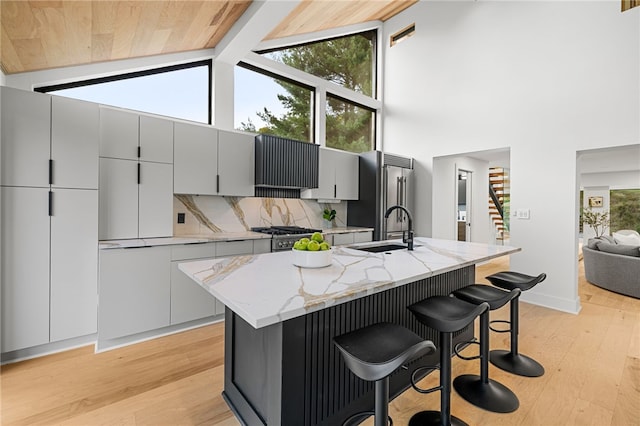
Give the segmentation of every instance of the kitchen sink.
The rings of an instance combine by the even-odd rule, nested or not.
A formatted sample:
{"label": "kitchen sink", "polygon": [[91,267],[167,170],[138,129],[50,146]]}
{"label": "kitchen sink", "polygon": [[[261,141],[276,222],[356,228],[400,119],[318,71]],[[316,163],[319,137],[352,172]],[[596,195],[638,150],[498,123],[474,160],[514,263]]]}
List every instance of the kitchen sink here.
{"label": "kitchen sink", "polygon": [[377,253],[404,249],[408,249],[406,245],[396,244],[383,244],[381,245],[377,245],[361,247],[349,247],[353,249],[364,251]]}

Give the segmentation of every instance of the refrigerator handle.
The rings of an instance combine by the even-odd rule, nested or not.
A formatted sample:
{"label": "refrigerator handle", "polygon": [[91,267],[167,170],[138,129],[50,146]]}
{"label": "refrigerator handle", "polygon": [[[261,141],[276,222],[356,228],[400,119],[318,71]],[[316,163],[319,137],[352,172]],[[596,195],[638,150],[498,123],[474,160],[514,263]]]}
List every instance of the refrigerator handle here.
{"label": "refrigerator handle", "polygon": [[[401,177],[397,177],[396,188],[396,204],[398,205],[402,205],[402,184]],[[401,222],[402,220],[401,210],[400,209],[396,209],[396,222]]]}

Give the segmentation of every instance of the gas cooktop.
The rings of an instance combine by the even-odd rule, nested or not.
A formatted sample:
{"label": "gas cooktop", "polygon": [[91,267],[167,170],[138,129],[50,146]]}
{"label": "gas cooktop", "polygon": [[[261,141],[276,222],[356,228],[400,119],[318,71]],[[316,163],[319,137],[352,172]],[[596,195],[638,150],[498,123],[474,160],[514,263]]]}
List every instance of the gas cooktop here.
{"label": "gas cooktop", "polygon": [[295,226],[272,226],[270,227],[259,227],[251,228],[252,231],[267,234],[274,236],[299,235],[297,234],[311,234],[315,232],[322,232],[322,230],[318,229],[307,228]]}

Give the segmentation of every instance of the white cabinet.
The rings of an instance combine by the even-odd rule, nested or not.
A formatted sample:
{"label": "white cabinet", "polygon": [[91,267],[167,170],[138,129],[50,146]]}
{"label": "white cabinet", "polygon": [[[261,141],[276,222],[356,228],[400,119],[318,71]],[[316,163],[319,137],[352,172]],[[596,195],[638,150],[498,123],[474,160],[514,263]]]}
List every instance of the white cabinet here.
{"label": "white cabinet", "polygon": [[176,122],[174,132],[174,192],[180,194],[217,195],[216,187],[217,175],[218,153],[217,143],[218,137],[218,130],[209,126]]}
{"label": "white cabinet", "polygon": [[98,126],[99,110],[96,104],[60,97],[1,87],[2,105],[2,174],[1,185],[6,186],[47,187],[68,188],[97,189],[98,151]]}
{"label": "white cabinet", "polygon": [[0,148],[2,152],[2,281],[2,353],[96,332],[97,256],[97,242],[98,124],[99,110],[97,105],[81,101],[2,87],[2,136]]}
{"label": "white cabinet", "polygon": [[138,114],[128,111],[100,106],[100,135],[99,156],[102,157],[138,160],[139,132],[139,118]]}
{"label": "white cabinet", "polygon": [[49,342],[49,237],[48,188],[29,188],[1,187],[0,192],[2,199],[2,252],[1,267],[2,289],[1,301],[2,305],[2,353],[42,344]]}
{"label": "white cabinet", "polygon": [[138,161],[104,158],[100,158],[99,220],[99,240],[134,238],[138,237],[138,194],[137,173]]}
{"label": "white cabinet", "polygon": [[241,196],[248,196],[253,197],[255,193],[254,185],[255,181],[255,149],[254,136],[249,134],[225,131],[220,129],[218,143],[218,163],[219,187],[218,195]]}
{"label": "white cabinet", "polygon": [[203,318],[224,312],[224,309],[219,310],[217,300],[198,284],[177,268],[181,262],[215,257],[216,247],[216,243],[203,243],[205,244],[183,245],[172,246],[171,279],[171,324],[177,324],[189,321]]}
{"label": "white cabinet", "polygon": [[100,149],[98,154],[102,157],[167,163],[173,163],[173,121],[160,117],[146,115],[131,111],[102,106],[100,106]]}
{"label": "white cabinet", "polygon": [[171,164],[144,162],[107,158],[100,158],[100,206],[99,221],[100,227],[99,236],[100,240],[172,236],[173,231],[172,218],[173,214],[172,169]]}
{"label": "white cabinet", "polygon": [[181,123],[175,122],[174,182],[174,192],[181,194],[248,196],[254,196],[254,136],[249,134],[219,130],[209,126],[193,123]]}
{"label": "white cabinet", "polygon": [[51,143],[52,175],[51,186],[56,188],[98,189],[98,168],[99,108],[97,104],[62,97],[54,96],[52,100]]}
{"label": "white cabinet", "polygon": [[364,242],[368,242],[372,241],[372,234],[371,230],[366,232],[353,232],[336,234],[332,234],[333,240],[333,245],[345,245]]}
{"label": "white cabinet", "polygon": [[167,246],[104,250],[100,251],[100,270],[98,319],[99,329],[98,336],[99,340],[107,340],[164,327],[170,325],[170,277],[171,247]]}
{"label": "white cabinet", "polygon": [[140,162],[140,182],[138,186],[138,234],[139,238],[144,238],[168,236],[173,236],[173,225],[172,221],[173,215],[173,166],[169,164],[145,162]]}
{"label": "white cabinet", "polygon": [[135,238],[164,237],[172,235],[173,231],[173,122],[169,120],[106,107],[100,107],[100,167],[99,236],[101,240]]}
{"label": "white cabinet", "polygon": [[319,188],[303,190],[301,194],[301,198],[323,199],[354,200],[358,200],[359,159],[358,155],[347,152],[325,148],[320,148],[319,155]]}
{"label": "white cabinet", "polygon": [[51,125],[51,96],[19,90],[2,86],[0,89],[2,118],[1,123],[1,184],[5,186],[16,186],[43,187],[49,185],[50,135]]}
{"label": "white cabinet", "polygon": [[98,230],[98,193],[94,190],[82,190],[54,189],[51,222],[50,307],[50,341],[56,341],[91,334],[97,332],[97,302],[98,258],[97,240]]}

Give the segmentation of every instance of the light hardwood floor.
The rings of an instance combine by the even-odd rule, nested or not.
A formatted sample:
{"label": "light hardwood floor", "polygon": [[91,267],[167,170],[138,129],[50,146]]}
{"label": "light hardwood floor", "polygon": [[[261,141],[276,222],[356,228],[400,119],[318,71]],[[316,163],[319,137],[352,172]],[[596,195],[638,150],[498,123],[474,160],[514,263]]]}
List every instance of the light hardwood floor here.
{"label": "light hardwood floor", "polygon": [[[86,347],[40,358],[2,366],[0,375],[1,405],[0,424],[6,425],[239,425],[221,397],[223,374],[223,325],[217,324],[99,354],[93,354],[93,347]],[[539,378],[522,378],[490,366],[490,377],[510,387],[520,398],[520,408],[512,414],[497,414],[478,409],[452,393],[452,412],[471,425],[595,425],[640,426],[640,300],[611,293],[587,283],[580,263],[579,287],[582,309],[579,315],[563,313],[521,302],[521,323],[520,350],[545,365],[546,374]],[[439,409],[439,394],[421,395],[409,389],[391,403],[391,414],[397,426],[406,425],[412,414],[423,409]],[[508,269],[508,260],[499,260],[477,268],[478,282],[486,282],[482,277],[499,270]],[[453,375],[478,372],[478,362],[453,359]],[[508,348],[508,335],[491,333],[491,348]],[[492,318],[508,318],[508,306],[492,313]],[[435,384],[438,376],[434,373],[423,380],[423,387]]]}

